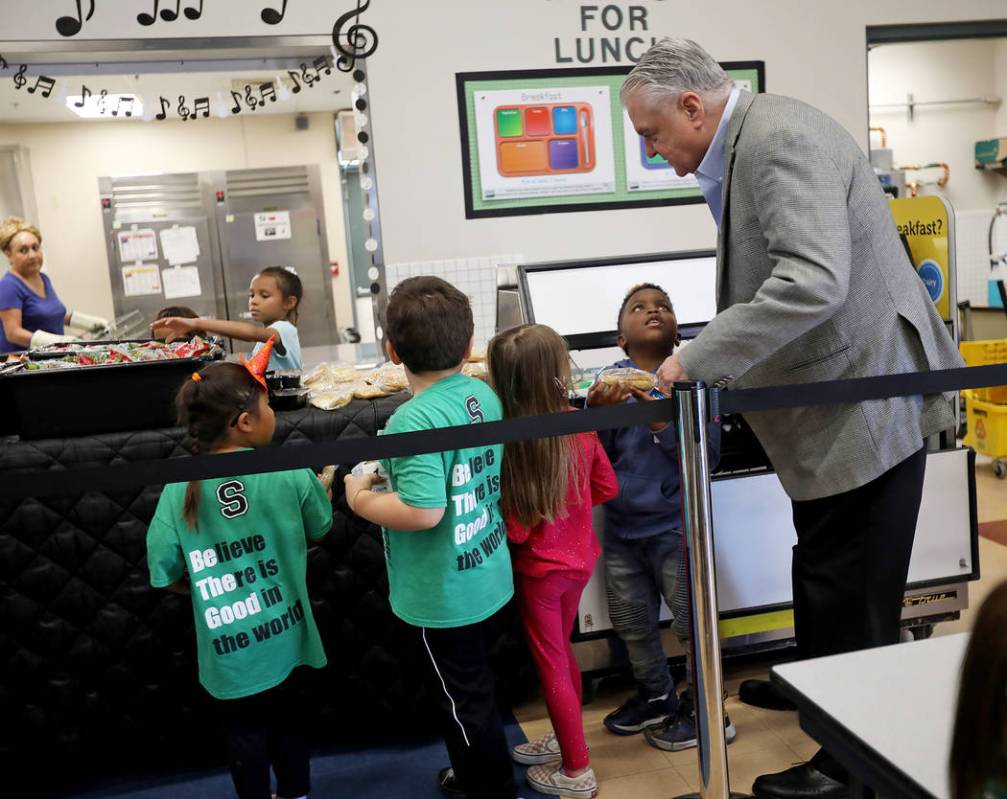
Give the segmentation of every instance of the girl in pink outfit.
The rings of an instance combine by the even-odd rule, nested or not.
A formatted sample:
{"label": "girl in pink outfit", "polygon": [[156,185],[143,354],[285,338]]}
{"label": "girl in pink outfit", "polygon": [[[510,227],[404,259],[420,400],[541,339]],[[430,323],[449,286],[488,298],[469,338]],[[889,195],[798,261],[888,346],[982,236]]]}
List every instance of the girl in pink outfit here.
{"label": "girl in pink outfit", "polygon": [[[591,798],[597,795],[597,781],[590,764],[583,731],[581,675],[569,640],[582,594],[601,551],[592,523],[592,506],[613,498],[618,493],[617,479],[595,432],[574,435],[530,440],[505,445],[502,469],[502,509],[507,523],[519,610],[542,686],[554,731],[539,740],[516,746],[511,753],[517,762],[530,765],[528,783],[544,794]],[[548,326],[524,325],[501,333],[490,342],[488,353],[490,383],[502,401],[505,418],[571,411],[567,396],[571,381],[568,353],[563,339]]]}

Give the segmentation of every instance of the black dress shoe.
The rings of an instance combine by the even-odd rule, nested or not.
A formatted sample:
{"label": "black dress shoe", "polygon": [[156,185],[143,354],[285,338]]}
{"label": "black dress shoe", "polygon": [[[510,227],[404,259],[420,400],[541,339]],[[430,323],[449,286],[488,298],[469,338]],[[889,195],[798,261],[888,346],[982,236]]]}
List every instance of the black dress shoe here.
{"label": "black dress shoe", "polygon": [[452,799],[466,799],[467,795],[459,784],[452,767],[447,767],[441,769],[438,773],[438,784],[443,794]]}
{"label": "black dress shoe", "polygon": [[846,799],[849,795],[849,790],[847,785],[829,777],[819,771],[810,763],[804,763],[778,773],[759,776],[753,784],[753,795],[759,799]]}
{"label": "black dress shoe", "polygon": [[739,698],[743,703],[764,709],[777,710],[796,710],[796,706],[779,692],[777,688],[768,680],[756,679],[749,679],[742,682],[739,689]]}

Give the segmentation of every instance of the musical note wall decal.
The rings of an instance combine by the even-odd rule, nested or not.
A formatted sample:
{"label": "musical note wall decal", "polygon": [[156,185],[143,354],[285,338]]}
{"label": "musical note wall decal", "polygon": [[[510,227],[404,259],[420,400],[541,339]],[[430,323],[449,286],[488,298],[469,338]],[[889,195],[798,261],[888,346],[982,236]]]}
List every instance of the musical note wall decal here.
{"label": "musical note wall decal", "polygon": [[53,78],[45,76],[39,76],[34,86],[28,88],[28,93],[35,94],[38,89],[42,87],[40,94],[42,97],[47,98],[50,96],[52,91],[55,86],[55,81]]}
{"label": "musical note wall decal", "polygon": [[124,104],[127,106],[124,113],[126,117],[132,117],[134,104],[136,100],[136,96],[120,96],[117,101],[116,107],[112,111],[112,117],[118,117]]}
{"label": "musical note wall decal", "polygon": [[187,19],[194,21],[199,20],[203,14],[204,4],[204,0],[199,0],[198,9],[188,6],[184,9],[184,14]]}
{"label": "musical note wall decal", "polygon": [[98,114],[104,116],[107,108],[108,91],[105,89],[101,89],[97,103]]}
{"label": "musical note wall decal", "polygon": [[306,64],[302,62],[300,65],[301,71],[301,78],[306,87],[311,87],[321,78],[317,73],[313,74],[310,72]]}
{"label": "musical note wall decal", "polygon": [[156,22],[158,14],[159,4],[159,0],[154,0],[153,10],[150,14],[144,13],[140,13],[137,17],[138,23],[144,26],[151,26]]}
{"label": "musical note wall decal", "polygon": [[176,0],[176,3],[174,11],[167,9],[162,9],[160,13],[161,19],[167,22],[174,22],[179,16],[181,0]]}
{"label": "musical note wall decal", "polygon": [[288,0],[283,0],[281,10],[278,11],[271,7],[264,8],[261,13],[261,18],[264,23],[270,25],[277,25],[283,21],[287,10]]}
{"label": "musical note wall decal", "polygon": [[299,77],[297,72],[293,70],[288,70],[288,74],[290,77],[294,85],[292,89],[292,93],[297,94],[301,92],[302,87],[299,81]]}
{"label": "musical note wall decal", "polygon": [[245,92],[244,99],[247,106],[253,111],[257,110],[260,103],[259,99],[255,97],[252,93],[253,90],[251,84],[246,84],[244,88]]}
{"label": "musical note wall decal", "polygon": [[75,36],[82,29],[84,22],[89,21],[94,13],[95,9],[95,0],[89,0],[89,11],[85,17],[82,13],[82,0],[76,0],[76,7],[77,11],[76,16],[65,16],[59,17],[56,21],[56,30],[61,36],[68,37]]}
{"label": "musical note wall decal", "polygon": [[167,111],[170,107],[170,101],[162,96],[163,97],[159,97],[161,109],[161,111],[156,115],[156,119],[163,121],[167,115]]}
{"label": "musical note wall decal", "polygon": [[92,96],[92,92],[87,86],[82,84],[82,90],[80,100],[73,103],[76,108],[83,108],[87,102],[88,98]]}
{"label": "musical note wall decal", "polygon": [[22,64],[12,78],[15,88],[19,90],[24,87],[28,80],[25,76],[27,69],[27,65]]}
{"label": "musical note wall decal", "polygon": [[8,63],[0,53],[0,71],[4,71],[10,67]]}
{"label": "musical note wall decal", "polygon": [[190,118],[195,119],[198,114],[202,114],[203,118],[208,118],[210,115],[210,101],[208,96],[195,99],[192,113]]}
{"label": "musical note wall decal", "polygon": [[239,114],[241,111],[241,94],[235,90],[231,90],[231,95],[235,105],[231,110],[231,114]]}
{"label": "musical note wall decal", "polygon": [[[339,16],[333,28],[332,38],[334,46],[342,56],[336,61],[336,68],[343,72],[352,72],[357,58],[367,58],[376,51],[378,44],[378,37],[376,32],[371,26],[359,24],[359,16],[369,8],[370,0],[357,0],[356,9]],[[353,19],[353,24],[348,27],[344,33],[344,28]]]}
{"label": "musical note wall decal", "polygon": [[267,99],[271,102],[276,102],[277,98],[276,93],[276,89],[274,83],[270,81],[270,82],[261,83],[259,87],[262,100],[261,101],[264,105]]}
{"label": "musical note wall decal", "polygon": [[328,57],[322,56],[315,59],[313,63],[315,70],[319,73],[324,70],[326,75],[330,75],[332,71],[331,63]]}

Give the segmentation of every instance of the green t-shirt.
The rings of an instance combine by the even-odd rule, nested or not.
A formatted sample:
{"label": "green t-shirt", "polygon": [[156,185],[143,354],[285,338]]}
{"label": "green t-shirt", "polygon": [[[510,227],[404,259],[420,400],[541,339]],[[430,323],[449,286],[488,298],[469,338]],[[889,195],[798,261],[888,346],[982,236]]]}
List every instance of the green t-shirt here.
{"label": "green t-shirt", "polygon": [[321,668],[327,660],[312,613],[306,585],[307,540],[317,541],[328,533],[332,524],[332,505],[322,485],[309,469],[202,481],[196,531],[186,525],[182,515],[186,484],[168,484],[164,488],[146,537],[151,586],[163,587],[181,580],[188,572],[194,613],[200,681],[211,695],[223,700],[253,695],[280,684],[298,664]]}
{"label": "green t-shirt", "polygon": [[[499,509],[502,445],[395,458],[385,462],[391,485],[405,504],[419,508],[446,508],[441,522],[431,530],[413,532],[385,529],[384,536],[392,609],[402,620],[417,626],[448,628],[472,624],[489,617],[510,600],[514,588],[505,524]],[[500,420],[503,414],[498,398],[484,382],[458,374],[441,380],[398,408],[388,423],[385,435]]]}

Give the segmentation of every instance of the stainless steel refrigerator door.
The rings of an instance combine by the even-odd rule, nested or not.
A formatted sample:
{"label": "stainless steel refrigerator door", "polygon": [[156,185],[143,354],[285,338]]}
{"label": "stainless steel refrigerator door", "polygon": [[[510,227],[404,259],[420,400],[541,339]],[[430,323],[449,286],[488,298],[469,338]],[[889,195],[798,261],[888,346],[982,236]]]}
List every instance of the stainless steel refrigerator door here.
{"label": "stainless steel refrigerator door", "polygon": [[[202,204],[197,174],[103,178],[99,180],[101,197],[108,202],[102,210],[115,316],[120,318],[133,311],[139,312],[147,323],[153,321],[161,310],[169,306],[187,306],[203,317],[226,318],[226,312],[215,254],[216,246],[209,216]],[[198,246],[198,256],[177,264],[169,262],[160,232],[173,228],[193,228]],[[120,236],[134,231],[152,231],[155,241],[156,257],[133,258],[127,248],[125,260]],[[146,269],[157,268],[156,288],[150,271],[146,280],[137,280],[134,271],[138,265]],[[165,273],[177,267],[189,270],[185,274],[186,280],[173,280]],[[195,267],[198,281],[192,279],[191,267]],[[173,290],[180,292],[172,297]]]}
{"label": "stainless steel refrigerator door", "polygon": [[[323,223],[325,212],[320,170],[316,164],[287,167],[227,171],[206,176],[216,198],[216,225],[220,246],[229,318],[248,320],[248,289],[252,277],[263,268],[271,266],[292,267],[301,279],[304,290],[297,326],[302,347],[324,346],[338,343],[325,231]],[[256,222],[256,214],[279,215],[280,223],[274,226]]]}

